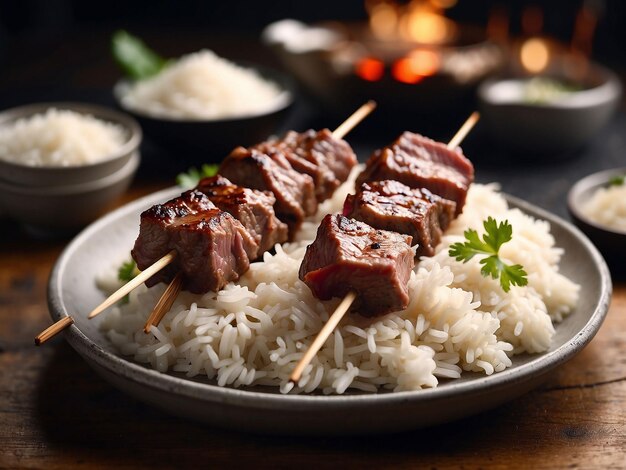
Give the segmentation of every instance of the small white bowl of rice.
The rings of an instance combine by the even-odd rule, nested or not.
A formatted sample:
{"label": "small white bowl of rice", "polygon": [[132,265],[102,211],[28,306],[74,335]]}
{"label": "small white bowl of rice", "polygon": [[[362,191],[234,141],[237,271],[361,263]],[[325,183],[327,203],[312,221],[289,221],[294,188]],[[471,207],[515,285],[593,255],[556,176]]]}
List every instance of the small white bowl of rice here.
{"label": "small white bowl of rice", "polygon": [[21,223],[29,233],[39,236],[53,236],[73,233],[98,217],[128,188],[140,163],[139,145],[142,138],[141,128],[134,119],[119,112],[95,105],[72,103],[42,103],[13,108],[0,113],[0,212]]}
{"label": "small white bowl of rice", "polygon": [[138,120],[149,137],[166,148],[187,151],[201,151],[201,162],[221,161],[231,149],[239,145],[250,145],[263,140],[276,131],[285,118],[293,102],[293,86],[288,78],[271,69],[256,65],[235,63],[220,57],[208,49],[182,56],[169,64],[155,76],[137,81],[120,80],[115,86],[114,95],[120,107]]}
{"label": "small white bowl of rice", "polygon": [[132,117],[104,107],[89,104],[60,102],[25,105],[0,112],[0,180],[12,184],[28,186],[59,186],[84,183],[108,176],[123,168],[137,152],[142,139],[142,130]]}
{"label": "small white bowl of rice", "polygon": [[568,208],[571,216],[576,225],[582,230],[601,251],[612,270],[613,274],[626,272],[626,167],[602,171],[592,174],[578,181],[570,190],[568,196]]}

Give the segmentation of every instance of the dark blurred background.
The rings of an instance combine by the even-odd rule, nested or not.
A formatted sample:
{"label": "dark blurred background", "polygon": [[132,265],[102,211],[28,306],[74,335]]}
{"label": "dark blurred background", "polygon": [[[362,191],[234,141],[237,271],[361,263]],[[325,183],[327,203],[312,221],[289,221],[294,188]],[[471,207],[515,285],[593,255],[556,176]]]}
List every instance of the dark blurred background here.
{"label": "dark blurred background", "polygon": [[[136,1],[21,0],[0,2],[0,107],[14,105],[22,99],[22,92],[34,92],[63,97],[63,92],[80,95],[80,89],[100,89],[110,85],[120,75],[109,54],[109,40],[111,32],[119,28],[124,28],[146,39],[149,44],[167,56],[176,56],[205,46],[232,59],[263,61],[275,65],[275,59],[257,40],[263,28],[269,23],[285,18],[294,18],[306,22],[330,20],[364,20],[368,16],[362,0],[270,1],[248,1],[240,0],[206,1],[195,0],[183,1],[168,0]],[[543,8],[543,33],[568,42],[571,38],[576,16],[583,2],[579,0],[526,1],[522,0],[460,0],[446,12],[449,18],[485,27],[494,6],[508,10],[510,33],[515,36],[521,32],[521,15],[530,5]],[[622,0],[605,0],[590,2],[600,14],[593,42],[592,58],[622,73],[626,68],[626,3]]]}
{"label": "dark blurred background", "polygon": [[[221,1],[177,1],[171,0],[135,1],[21,0],[0,2],[0,109],[45,100],[81,100],[114,106],[111,88],[121,74],[110,54],[110,38],[113,31],[122,27],[141,37],[164,56],[174,57],[203,48],[213,49],[216,53],[233,60],[248,60],[280,68],[280,61],[260,40],[261,30],[270,23],[287,17],[310,23],[329,20],[360,21],[367,19],[365,2],[360,0],[318,0],[314,2],[225,0]],[[464,144],[465,151],[476,161],[478,181],[500,181],[507,191],[565,215],[564,193],[577,178],[603,167],[623,166],[626,144],[622,138],[626,125],[623,103],[620,111],[611,124],[592,142],[568,158],[566,167],[561,160],[522,161],[493,147],[479,125]],[[521,0],[460,0],[445,13],[449,18],[485,28],[494,9],[499,8],[508,13],[510,37],[523,34],[522,15],[530,7],[540,7],[543,12],[541,33],[569,44],[577,15],[583,4],[582,0],[525,1]],[[623,79],[626,74],[626,3],[622,0],[587,0],[587,4],[597,15],[597,25],[592,43],[591,58],[615,71]],[[303,96],[286,126],[297,129],[319,125],[331,127],[339,122],[324,115],[312,100]],[[163,158],[156,158],[160,151],[146,142],[139,178],[172,177],[184,164],[169,154],[170,165],[163,165]],[[403,127],[379,132],[366,125],[350,137],[362,160],[372,149],[391,140]],[[456,115],[443,131],[435,131],[434,137],[445,139],[464,119]],[[534,186],[534,174],[542,176]],[[549,188],[539,188],[549,181]]]}

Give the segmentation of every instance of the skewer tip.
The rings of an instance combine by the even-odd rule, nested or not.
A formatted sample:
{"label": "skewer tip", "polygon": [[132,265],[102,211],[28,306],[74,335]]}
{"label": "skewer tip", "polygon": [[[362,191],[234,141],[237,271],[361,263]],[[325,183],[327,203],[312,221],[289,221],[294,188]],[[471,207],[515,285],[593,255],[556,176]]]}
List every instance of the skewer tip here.
{"label": "skewer tip", "polygon": [[345,137],[347,133],[348,133],[367,116],[376,108],[376,102],[372,100],[369,100],[358,108],[355,112],[351,115],[332,132],[333,137],[341,139]]}
{"label": "skewer tip", "polygon": [[455,149],[464,139],[478,121],[480,118],[480,114],[478,111],[474,111],[467,119],[449,142],[447,146],[450,149]]}
{"label": "skewer tip", "polygon": [[59,320],[47,328],[34,338],[34,342],[36,346],[40,346],[66,328],[75,322],[71,316],[67,316]]}

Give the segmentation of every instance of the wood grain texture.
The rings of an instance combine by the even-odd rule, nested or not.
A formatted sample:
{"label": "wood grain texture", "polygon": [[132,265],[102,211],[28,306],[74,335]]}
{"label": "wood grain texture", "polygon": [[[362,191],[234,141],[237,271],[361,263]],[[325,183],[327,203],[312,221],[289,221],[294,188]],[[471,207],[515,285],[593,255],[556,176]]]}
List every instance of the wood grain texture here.
{"label": "wood grain texture", "polygon": [[[608,317],[597,336],[579,355],[556,371],[543,387],[495,410],[456,422],[428,429],[391,436],[348,438],[280,438],[223,431],[170,416],[128,397],[100,379],[59,336],[42,348],[33,347],[33,336],[50,324],[46,303],[46,285],[49,271],[67,241],[45,242],[28,240],[15,228],[2,221],[0,263],[0,468],[45,468],[50,469],[115,467],[124,469],[142,467],[165,468],[196,466],[216,468],[228,466],[271,467],[285,468],[300,464],[306,467],[325,468],[341,466],[374,467],[481,468],[509,468],[525,466],[532,468],[576,467],[587,468],[623,468],[625,464],[626,432],[626,283],[616,283]],[[141,186],[130,193],[128,200],[160,188],[153,186]]]}

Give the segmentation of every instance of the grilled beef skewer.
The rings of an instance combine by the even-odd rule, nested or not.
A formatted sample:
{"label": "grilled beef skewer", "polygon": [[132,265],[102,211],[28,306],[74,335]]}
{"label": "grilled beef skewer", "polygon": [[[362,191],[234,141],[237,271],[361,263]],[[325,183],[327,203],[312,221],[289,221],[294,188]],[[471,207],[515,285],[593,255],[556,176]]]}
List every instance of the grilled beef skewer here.
{"label": "grilled beef skewer", "polygon": [[[362,230],[392,233],[406,237],[416,245],[415,256],[431,256],[444,231],[459,212],[457,204],[464,204],[469,186],[473,180],[473,165],[457,150],[448,149],[445,145],[406,131],[392,145],[374,153],[363,172],[359,176],[359,189],[355,195],[348,195],[344,204],[340,228],[361,222]],[[338,236],[340,232],[356,240],[354,232],[333,230],[326,226],[320,226],[315,240],[307,249],[299,273],[300,279],[307,284],[318,298],[326,300],[332,297],[340,297],[351,291],[358,293],[351,309],[367,316],[377,316],[405,308],[409,304],[405,284],[404,289],[394,286],[376,294],[372,292],[378,282],[375,264],[368,251],[354,252],[352,245]],[[377,255],[395,261],[389,266],[398,271],[397,279],[409,280],[402,273],[411,271],[413,264],[407,270],[408,262],[383,245]],[[381,175],[395,175],[411,183],[412,187],[395,180],[370,180]],[[352,276],[344,275],[346,266],[355,270]],[[380,274],[383,278],[395,275],[386,272]],[[377,300],[377,295],[386,300],[382,303]],[[407,167],[400,167],[400,162],[407,162]],[[454,200],[447,200],[444,196],[454,196]],[[331,223],[325,218],[323,225]]]}
{"label": "grilled beef skewer", "polygon": [[[340,251],[346,244],[338,244],[332,231],[320,227],[315,241],[308,246],[298,276],[315,292],[325,293],[333,289],[347,291],[339,305],[335,310],[290,375],[290,381],[296,384],[300,380],[302,373],[353,303],[361,297],[370,295],[368,284],[360,277],[339,279],[346,281],[343,287],[337,288],[337,280],[334,276],[310,275],[317,272],[322,274],[335,271],[345,263],[343,254],[331,256],[326,255],[327,264],[323,265],[315,260],[318,251],[322,252],[329,247],[336,252]],[[421,165],[416,158],[408,168],[417,174],[418,178],[407,178],[411,181],[422,180],[427,183],[426,187],[434,191],[440,188],[451,190],[448,194],[455,196],[456,214],[461,212],[469,186],[473,180],[473,165],[459,152],[448,156],[443,150],[456,149],[460,143],[479,119],[479,114],[475,111],[465,122],[446,147],[431,140],[425,147],[436,150],[436,156],[421,155]],[[389,165],[385,165],[385,160],[379,160],[381,153],[375,153],[370,160],[366,169],[360,176],[360,184],[368,182],[368,178],[380,179],[379,194],[386,191],[385,174],[386,169],[396,169],[398,174],[407,174],[407,170]],[[406,214],[408,207],[419,207],[419,199],[423,199],[424,193],[420,192],[419,197],[415,194],[410,194],[418,200],[410,205],[402,198],[397,210],[405,212],[405,217],[393,221],[406,227],[409,220],[414,227],[417,221],[414,214]],[[403,289],[396,288],[385,293],[396,297],[387,300],[386,305],[394,305],[393,310],[399,310],[408,306],[408,296],[404,296]],[[447,184],[432,173],[433,169],[442,167],[447,160],[456,170],[447,172],[456,180]],[[409,264],[411,273],[413,258],[409,261],[404,257],[394,257],[393,251],[389,251],[390,259],[396,259],[397,280],[405,278],[401,275]],[[361,300],[356,306],[365,314],[374,316],[386,312],[389,307],[378,306],[378,311],[373,311]],[[452,207],[439,200],[440,211],[437,219],[440,225],[446,223],[445,214]],[[377,216],[376,220],[391,219],[394,215],[394,210],[378,210],[383,217]],[[344,209],[350,212],[354,212],[356,199],[348,197]],[[408,275],[403,286],[407,288]],[[408,241],[412,242],[412,236],[407,236]],[[430,231],[430,239],[436,232]],[[333,258],[337,260],[333,267]],[[382,248],[379,244],[371,245]]]}
{"label": "grilled beef skewer", "polygon": [[[334,181],[343,182],[356,162],[356,157],[346,142],[333,136],[328,130],[318,132],[308,131],[302,134],[291,132],[282,140],[264,143],[249,149],[238,147],[225,159],[220,168],[220,175],[202,180],[194,191],[190,191],[164,204],[154,206],[141,214],[140,232],[131,253],[139,269],[143,269],[173,249],[178,255],[175,261],[146,282],[147,286],[171,281],[179,270],[183,272],[183,288],[194,293],[201,293],[219,290],[229,282],[237,280],[249,268],[249,264],[275,245],[293,236],[305,216],[312,215],[317,209],[317,200],[312,176],[295,170],[288,161],[296,156],[313,168],[319,168],[318,174],[330,173],[330,168],[338,168],[339,174],[333,174]],[[338,185],[334,183],[324,185],[323,195],[330,197]],[[322,156],[321,152],[326,149],[333,150]]]}
{"label": "grilled beef skewer", "polygon": [[[303,134],[289,133],[280,145],[297,153],[298,158],[309,162],[307,176],[319,174],[314,181],[318,183],[319,189],[316,189],[316,199],[321,200],[330,196],[338,185],[336,179],[340,183],[346,179],[352,166],[356,165],[356,158],[349,145],[340,140],[377,106],[374,101],[369,101],[358,109],[333,132],[321,131],[319,141],[314,131],[309,131]],[[283,240],[286,232],[285,224],[276,219],[272,208],[267,208],[268,197],[264,198],[258,193],[246,188],[233,189],[222,180],[209,182],[209,188],[205,187],[209,196],[214,198],[216,205],[232,212],[235,217],[248,228],[257,245],[257,257],[261,250]],[[152,264],[135,278],[120,288],[94,309],[87,317],[91,319],[122,298],[133,289],[175,261],[178,255],[176,250],[171,250]],[[159,306],[171,305],[172,299],[164,299],[168,292],[175,298],[182,282],[182,275],[177,274],[155,308],[144,329],[148,331],[153,324],[158,324],[158,320],[152,323],[152,319],[162,318],[164,312],[159,310]],[[35,338],[35,344],[40,345],[74,322],[70,316],[55,323]],[[343,148],[343,155],[336,154],[337,158],[329,159],[329,148]],[[247,210],[235,207],[242,197],[247,203],[254,206]],[[230,201],[224,198],[224,193],[231,190],[238,195]],[[332,169],[335,173],[335,180],[330,176],[326,168]],[[169,243],[170,237],[164,237],[163,245]],[[299,223],[297,217],[293,224],[296,229]],[[221,214],[215,214],[224,220],[229,219]],[[254,256],[246,252],[249,261]],[[316,173],[313,165],[319,166]],[[147,243],[153,243],[148,236]],[[272,195],[274,203],[277,195]],[[240,234],[243,241],[247,238]],[[301,150],[297,145],[303,145]],[[330,155],[335,156],[331,150]]]}

